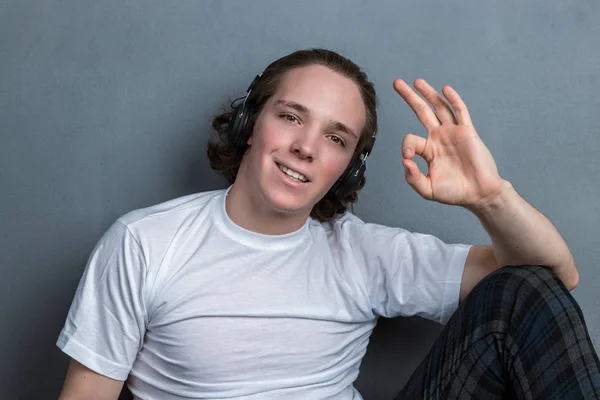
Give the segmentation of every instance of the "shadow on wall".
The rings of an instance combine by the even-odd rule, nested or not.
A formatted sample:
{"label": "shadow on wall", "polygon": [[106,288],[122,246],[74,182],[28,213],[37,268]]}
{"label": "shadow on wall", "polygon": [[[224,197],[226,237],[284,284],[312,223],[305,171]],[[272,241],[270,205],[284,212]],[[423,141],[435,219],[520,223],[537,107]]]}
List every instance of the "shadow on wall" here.
{"label": "shadow on wall", "polygon": [[[25,286],[15,281],[11,303],[5,305],[16,311],[10,329],[5,329],[6,341],[9,345],[1,353],[5,368],[0,375],[0,399],[9,399],[22,400],[37,398],[57,398],[64,381],[68,359],[56,346],[56,341],[64,323],[66,312],[72,300],[76,281],[70,281],[72,273],[32,276]],[[67,257],[59,257],[43,266],[52,271],[58,270],[58,263],[66,271],[81,271],[79,258],[71,256],[72,260]],[[61,285],[67,286],[73,290],[62,290]]]}
{"label": "shadow on wall", "polygon": [[417,317],[408,318],[380,319],[371,337],[369,346],[361,367],[359,376],[355,382],[355,386],[363,396],[365,400],[389,400],[395,397],[408,380],[413,372],[427,354],[442,330],[443,326],[434,322]]}
{"label": "shadow on wall", "polygon": [[[361,371],[355,385],[365,400],[388,400],[394,398],[409,378],[412,373],[427,353],[443,327],[436,323],[415,317],[411,318],[381,319],[372,335],[368,350],[361,367]],[[134,400],[131,393],[125,386],[118,400]]]}

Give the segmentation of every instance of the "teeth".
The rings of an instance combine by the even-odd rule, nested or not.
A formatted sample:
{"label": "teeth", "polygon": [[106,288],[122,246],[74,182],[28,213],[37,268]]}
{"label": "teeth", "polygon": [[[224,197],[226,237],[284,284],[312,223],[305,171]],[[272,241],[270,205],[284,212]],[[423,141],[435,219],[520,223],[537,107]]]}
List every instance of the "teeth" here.
{"label": "teeth", "polygon": [[281,170],[289,176],[295,179],[303,182],[307,182],[307,180],[305,176],[284,166],[280,164],[278,164],[279,169]]}

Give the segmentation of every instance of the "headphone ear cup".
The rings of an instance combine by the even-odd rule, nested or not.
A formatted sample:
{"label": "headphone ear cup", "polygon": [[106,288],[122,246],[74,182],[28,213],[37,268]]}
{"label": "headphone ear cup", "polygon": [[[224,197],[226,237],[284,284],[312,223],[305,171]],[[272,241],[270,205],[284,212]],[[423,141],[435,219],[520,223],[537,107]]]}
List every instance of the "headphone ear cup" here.
{"label": "headphone ear cup", "polygon": [[350,167],[347,171],[336,183],[332,189],[333,194],[341,200],[347,196],[354,191],[358,190],[362,178],[366,169],[366,165],[360,160],[358,159],[353,161]]}
{"label": "headphone ear cup", "polygon": [[228,136],[229,141],[237,147],[245,147],[248,136],[248,128],[251,112],[250,106],[249,108],[245,102],[235,107],[227,128]]}
{"label": "headphone ear cup", "polygon": [[242,103],[235,107],[230,118],[227,129],[227,134],[229,142],[235,146],[241,148],[246,148],[247,144],[247,141],[251,134],[251,118],[254,111],[254,108],[249,100],[249,97],[252,91],[257,85],[261,78],[262,74],[258,74],[247,89],[247,94]]}

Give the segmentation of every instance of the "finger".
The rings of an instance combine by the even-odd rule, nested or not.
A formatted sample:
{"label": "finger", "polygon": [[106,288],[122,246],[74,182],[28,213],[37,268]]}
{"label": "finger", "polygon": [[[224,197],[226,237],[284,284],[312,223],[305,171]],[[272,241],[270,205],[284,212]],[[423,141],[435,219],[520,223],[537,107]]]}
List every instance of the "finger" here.
{"label": "finger", "polygon": [[472,125],[471,118],[467,107],[460,96],[453,88],[447,85],[441,90],[450,103],[456,115],[457,123],[465,125]]}
{"label": "finger", "polygon": [[408,184],[422,197],[426,199],[432,199],[432,192],[430,180],[420,171],[418,166],[413,160],[403,159],[403,166],[405,170],[405,179]]}
{"label": "finger", "polygon": [[440,125],[440,122],[430,105],[423,99],[405,82],[401,79],[396,79],[393,84],[394,89],[405,101],[415,113],[420,121],[427,130],[434,128]]}
{"label": "finger", "polygon": [[453,112],[449,104],[430,84],[423,79],[417,79],[414,84],[415,88],[424,96],[427,101],[432,104],[439,120],[443,124],[456,124],[457,121]]}
{"label": "finger", "polygon": [[426,144],[426,139],[422,137],[415,135],[411,134],[407,134],[404,138],[402,144],[402,153],[405,158],[411,159],[416,153],[425,159],[424,155]]}

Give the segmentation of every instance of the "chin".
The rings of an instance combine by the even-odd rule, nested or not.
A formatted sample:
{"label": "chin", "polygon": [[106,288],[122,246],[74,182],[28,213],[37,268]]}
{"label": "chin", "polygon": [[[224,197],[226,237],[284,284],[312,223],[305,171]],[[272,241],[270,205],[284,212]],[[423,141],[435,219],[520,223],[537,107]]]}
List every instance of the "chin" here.
{"label": "chin", "polygon": [[299,215],[304,214],[308,217],[315,203],[312,199],[302,198],[283,193],[278,193],[273,195],[269,196],[269,202],[275,211],[283,214],[294,215]]}

